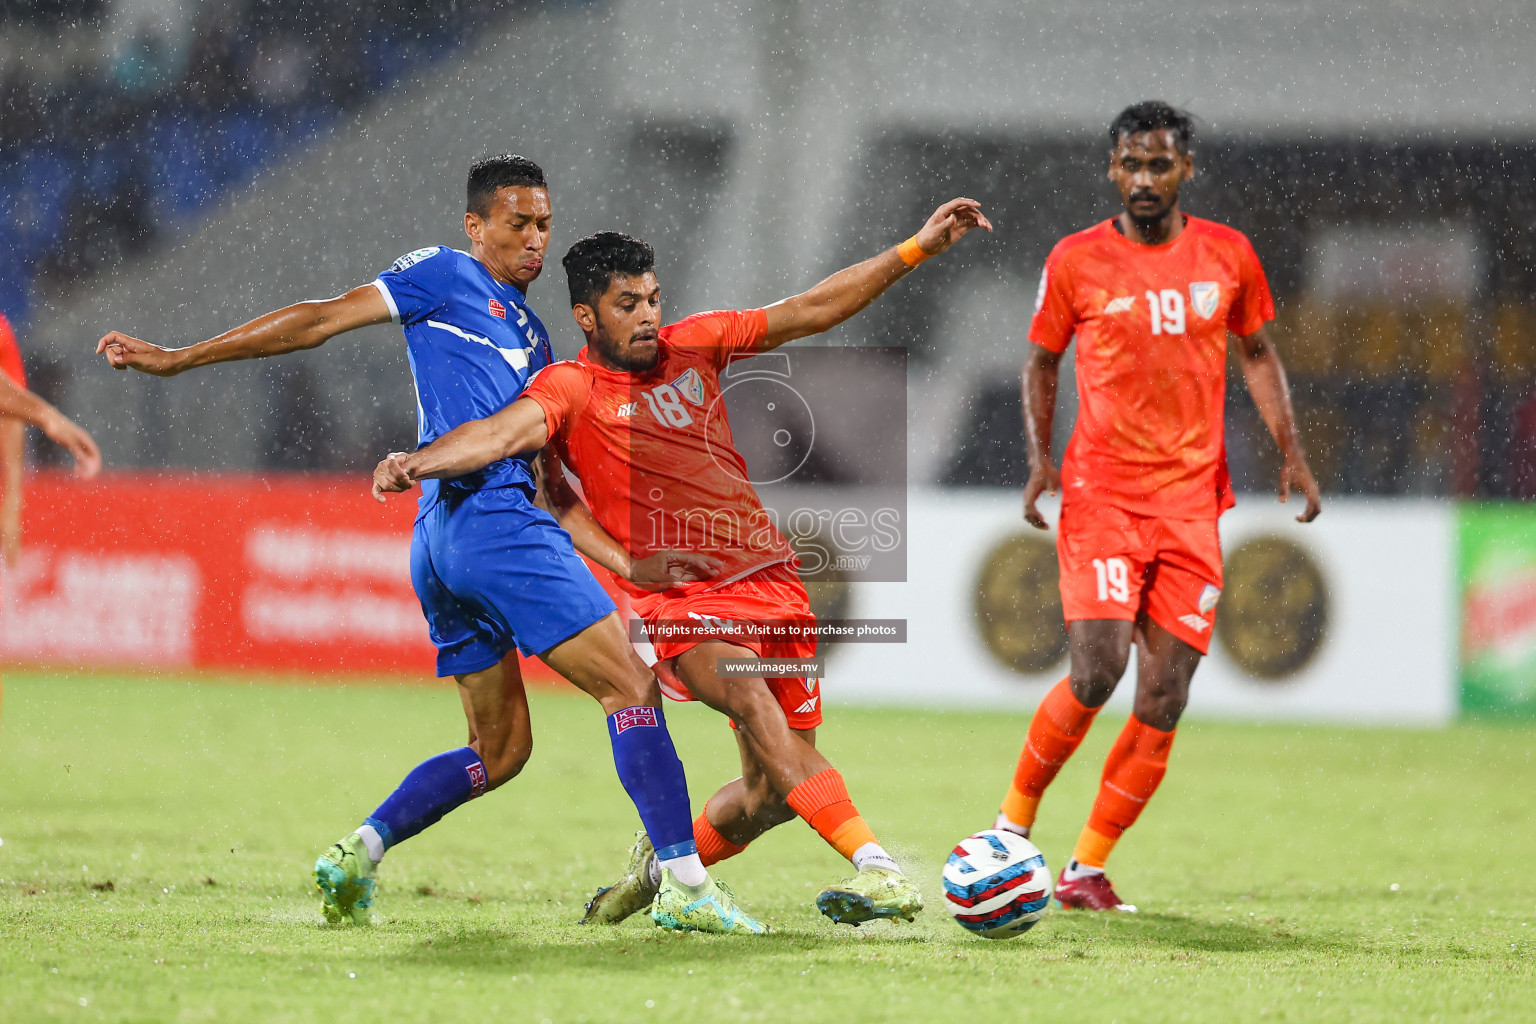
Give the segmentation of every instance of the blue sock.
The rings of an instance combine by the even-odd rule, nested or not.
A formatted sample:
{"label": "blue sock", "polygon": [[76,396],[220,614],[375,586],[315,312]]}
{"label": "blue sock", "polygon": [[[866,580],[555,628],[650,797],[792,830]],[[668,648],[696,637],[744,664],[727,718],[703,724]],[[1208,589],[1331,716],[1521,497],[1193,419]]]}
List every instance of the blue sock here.
{"label": "blue sock", "polygon": [[655,848],[657,859],[664,861],[696,854],[686,777],[660,708],[630,706],[608,717],[608,723],[617,773],[623,786],[630,797]]}
{"label": "blue sock", "polygon": [[440,754],[423,762],[411,771],[397,788],[365,821],[378,835],[385,850],[419,833],[462,804],[486,791],[488,778],[482,761],[472,748],[466,746]]}

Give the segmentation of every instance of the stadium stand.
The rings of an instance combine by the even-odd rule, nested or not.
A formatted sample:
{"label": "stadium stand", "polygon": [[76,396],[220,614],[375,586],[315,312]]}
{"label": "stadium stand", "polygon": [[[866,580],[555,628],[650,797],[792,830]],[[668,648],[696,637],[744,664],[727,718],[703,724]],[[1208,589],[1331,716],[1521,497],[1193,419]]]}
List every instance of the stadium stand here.
{"label": "stadium stand", "polygon": [[[462,0],[448,5],[369,3],[351,5],[345,20],[324,0],[244,0],[188,6],[128,0],[9,0],[0,6],[0,51],[12,55],[0,77],[0,247],[10,255],[0,266],[0,311],[24,328],[30,319],[34,286],[59,294],[177,231],[269,167],[414,70],[443,58],[507,5],[490,0]],[[63,67],[38,56],[38,39],[75,54]]]}

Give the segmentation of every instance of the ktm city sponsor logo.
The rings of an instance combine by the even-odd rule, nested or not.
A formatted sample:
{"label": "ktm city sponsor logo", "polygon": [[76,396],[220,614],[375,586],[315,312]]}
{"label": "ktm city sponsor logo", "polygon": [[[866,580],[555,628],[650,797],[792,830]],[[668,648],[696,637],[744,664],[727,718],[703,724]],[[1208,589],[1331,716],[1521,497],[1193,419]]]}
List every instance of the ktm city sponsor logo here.
{"label": "ktm city sponsor logo", "polygon": [[472,789],[472,797],[481,795],[486,791],[488,783],[487,773],[483,763],[477,761],[466,769]]}
{"label": "ktm city sponsor logo", "polygon": [[615,735],[633,727],[657,727],[659,723],[657,709],[649,707],[630,707],[616,713],[613,718]]}
{"label": "ktm city sponsor logo", "polygon": [[488,304],[488,308],[491,315],[501,319],[506,319],[506,309],[504,305],[494,298],[490,298]]}

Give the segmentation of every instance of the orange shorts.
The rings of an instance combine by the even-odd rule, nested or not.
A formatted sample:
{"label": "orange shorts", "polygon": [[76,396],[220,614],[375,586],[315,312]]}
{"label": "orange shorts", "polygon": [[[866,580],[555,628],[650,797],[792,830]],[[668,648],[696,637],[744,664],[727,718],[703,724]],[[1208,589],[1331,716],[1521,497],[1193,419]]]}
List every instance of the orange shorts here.
{"label": "orange shorts", "polygon": [[1148,618],[1202,653],[1207,653],[1222,582],[1221,553],[1216,519],[1187,520],[1142,516],[1103,503],[1063,502],[1058,537],[1061,594],[1065,621],[1112,619],[1138,621]]}
{"label": "orange shorts", "polygon": [[[767,641],[729,631],[732,622],[794,622],[810,628],[815,622],[807,594],[796,571],[787,564],[771,566],[740,581],[711,587],[708,583],[688,584],[659,593],[631,596],[631,605],[647,625],[658,660],[656,670],[663,694],[677,701],[690,701],[696,699],[667,662],[707,639],[718,639],[747,648],[760,658],[814,658],[818,649],[814,633],[801,640]],[[806,677],[767,677],[765,681],[794,729],[813,729],[822,723],[820,679]],[[685,620],[701,624],[684,639],[654,638],[656,623]],[[710,626],[719,626],[719,634],[710,635]]]}

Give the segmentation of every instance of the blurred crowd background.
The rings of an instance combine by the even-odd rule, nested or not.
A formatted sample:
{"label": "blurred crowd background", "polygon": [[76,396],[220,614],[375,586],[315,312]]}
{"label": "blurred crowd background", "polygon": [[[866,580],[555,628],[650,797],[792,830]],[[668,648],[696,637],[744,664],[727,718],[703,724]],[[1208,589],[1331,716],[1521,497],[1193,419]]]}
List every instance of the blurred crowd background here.
{"label": "blurred crowd background", "polygon": [[0,4],[0,200],[0,244],[10,257],[0,264],[0,310],[23,325],[29,319],[34,288],[49,296],[66,294],[86,279],[149,251],[251,179],[420,66],[444,56],[507,4],[489,0],[394,4],[383,0],[341,4],[322,0],[8,0]]}
{"label": "blurred crowd background", "polygon": [[[760,3],[237,0],[0,0],[0,309],[17,325],[36,388],[96,431],[115,466],[356,470],[413,437],[414,406],[399,344],[388,342],[207,376],[190,399],[155,381],[116,381],[86,353],[110,327],[181,345],[276,306],[362,283],[400,254],[427,243],[459,244],[463,165],[485,151],[520,150],[546,164],[559,212],[555,257],[583,230],[623,227],[656,243],[673,311],[767,302],[908,233],[937,202],[959,193],[983,200],[997,235],[926,267],[832,341],[908,348],[912,481],[947,486],[1016,487],[1025,481],[1017,377],[1040,266],[1056,238],[1117,212],[1105,172],[1105,124],[1127,103],[1157,95],[1197,114],[1199,175],[1184,206],[1249,233],[1269,273],[1305,436],[1324,489],[1337,494],[1536,497],[1536,75],[1521,49],[1536,23],[1527,4],[1476,1],[1451,12],[1390,3],[1260,5],[1201,0],[1180,7],[1090,0],[1071,6],[975,0],[935,12],[916,0],[766,0]],[[1236,373],[1229,394],[1230,451],[1239,487],[1268,490],[1278,467]],[[566,356],[576,348],[555,261],[533,297]]]}

